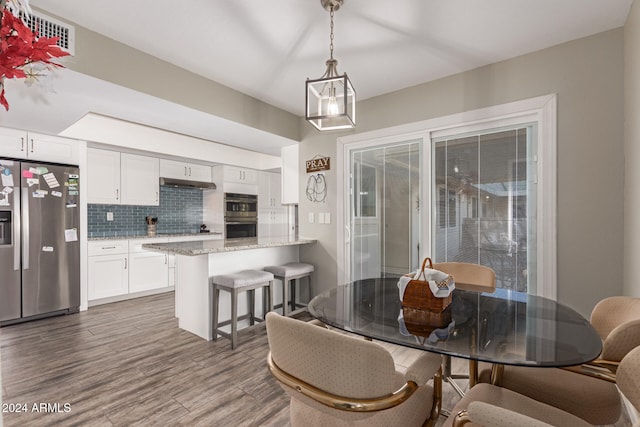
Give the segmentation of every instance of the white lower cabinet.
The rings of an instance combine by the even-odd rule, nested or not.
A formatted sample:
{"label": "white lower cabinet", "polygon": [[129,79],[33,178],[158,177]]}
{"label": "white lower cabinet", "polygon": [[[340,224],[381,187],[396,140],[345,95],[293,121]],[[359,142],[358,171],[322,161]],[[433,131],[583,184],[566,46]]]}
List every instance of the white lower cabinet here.
{"label": "white lower cabinet", "polygon": [[112,297],[116,296],[125,295],[129,292],[129,270],[128,247],[126,239],[119,241],[103,241],[89,242],[88,247],[88,299],[93,300]]}
{"label": "white lower cabinet", "polygon": [[130,293],[165,288],[169,286],[168,269],[168,258],[167,253],[149,252],[130,253],[129,290]]}
{"label": "white lower cabinet", "polygon": [[157,290],[169,287],[169,277],[168,254],[143,249],[142,244],[153,242],[162,243],[167,242],[168,238],[155,238],[153,239],[110,240],[91,241],[88,244],[88,300],[92,301],[114,297],[120,297],[143,291]]}
{"label": "white lower cabinet", "polygon": [[166,243],[169,239],[163,236],[158,238],[140,239],[133,239],[129,240],[129,256],[130,260],[129,283],[129,293],[139,292],[166,288],[169,286],[168,281],[169,268],[168,263],[168,254],[144,249],[141,245],[149,243]]}
{"label": "white lower cabinet", "polygon": [[[88,242],[88,301],[94,301],[107,298],[118,297],[122,299],[129,295],[141,292],[156,291],[151,293],[169,291],[175,284],[175,255],[143,249],[142,245],[149,243],[161,243],[183,241],[206,240],[222,240],[222,234],[145,238],[122,240],[98,240]],[[97,304],[111,301],[98,301]],[[135,297],[141,295],[131,295]]]}

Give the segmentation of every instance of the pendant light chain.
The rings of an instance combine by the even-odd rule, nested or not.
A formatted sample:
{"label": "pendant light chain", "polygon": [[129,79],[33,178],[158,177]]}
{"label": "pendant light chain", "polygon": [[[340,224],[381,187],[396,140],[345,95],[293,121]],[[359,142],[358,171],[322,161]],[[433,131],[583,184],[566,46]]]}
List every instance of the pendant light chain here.
{"label": "pendant light chain", "polygon": [[341,7],[345,0],[320,0],[323,10],[330,12],[330,38],[329,42],[330,58],[325,61],[325,73],[318,79],[307,79],[306,85],[305,114],[305,119],[318,130],[323,131],[328,130],[351,129],[355,128],[355,112],[356,96],[355,91],[346,73],[340,75],[337,70],[338,61],[334,57],[334,15]]}
{"label": "pendant light chain", "polygon": [[334,8],[332,4],[330,11],[330,59],[333,60],[333,53],[334,45],[333,47],[334,33]]}

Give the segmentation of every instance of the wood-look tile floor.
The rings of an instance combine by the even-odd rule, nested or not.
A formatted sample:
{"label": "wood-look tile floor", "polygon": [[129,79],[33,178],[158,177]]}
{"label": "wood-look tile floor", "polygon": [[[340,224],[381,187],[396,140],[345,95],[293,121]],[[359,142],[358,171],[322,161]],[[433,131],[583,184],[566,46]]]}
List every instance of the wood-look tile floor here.
{"label": "wood-look tile floor", "polygon": [[[3,413],[4,426],[88,425],[92,426],[169,425],[237,426],[262,425],[284,426],[288,424],[288,398],[266,369],[267,341],[264,326],[240,333],[241,343],[235,351],[231,350],[229,341],[222,338],[216,342],[208,342],[178,328],[174,317],[173,292],[139,299],[99,306],[78,314],[46,319],[0,329],[2,384],[2,402],[8,404],[27,404],[28,413]],[[33,412],[33,403],[59,403],[62,412],[53,413]],[[69,404],[69,412],[64,412],[64,404]]]}
{"label": "wood-look tile floor", "polygon": [[[2,377],[2,401],[6,409],[26,408],[26,412],[2,413],[4,426],[52,426],[56,425],[107,426],[289,426],[288,397],[266,370],[268,346],[264,325],[240,332],[240,345],[232,352],[229,340],[222,338],[215,342],[208,342],[178,328],[174,313],[174,293],[168,293],[95,307],[85,312],[0,328],[0,362]],[[412,354],[396,347],[392,350],[400,368],[410,363]],[[445,383],[443,408],[452,408],[456,401],[456,394]],[[458,363],[453,369],[464,368],[465,363]]]}

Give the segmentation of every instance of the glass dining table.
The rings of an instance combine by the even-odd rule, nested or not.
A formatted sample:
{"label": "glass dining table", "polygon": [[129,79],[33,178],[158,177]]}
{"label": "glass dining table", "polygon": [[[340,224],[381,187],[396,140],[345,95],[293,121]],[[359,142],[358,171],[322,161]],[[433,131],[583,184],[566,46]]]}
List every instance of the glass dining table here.
{"label": "glass dining table", "polygon": [[308,308],[311,315],[327,325],[368,338],[455,357],[468,359],[473,362],[470,367],[472,377],[477,376],[477,361],[491,362],[493,366],[512,365],[543,367],[563,367],[582,364],[594,360],[602,352],[601,338],[587,320],[571,308],[550,299],[519,292],[498,289],[492,293],[482,293],[459,289],[453,291],[451,304],[442,312],[433,312],[403,307],[397,285],[398,278],[371,278],[357,281],[339,286],[316,296],[310,301]]}

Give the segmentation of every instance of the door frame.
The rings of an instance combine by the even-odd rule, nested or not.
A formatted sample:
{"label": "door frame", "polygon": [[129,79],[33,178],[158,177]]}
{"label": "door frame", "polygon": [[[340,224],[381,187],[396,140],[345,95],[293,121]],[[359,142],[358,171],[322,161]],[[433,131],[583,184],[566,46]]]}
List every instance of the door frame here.
{"label": "door frame", "polygon": [[[423,186],[421,190],[421,209],[431,205],[431,173],[424,173],[426,167],[431,167],[431,138],[450,133],[460,133],[509,123],[536,122],[538,134],[536,174],[538,186],[537,215],[538,238],[537,253],[537,295],[557,300],[557,94],[551,94],[542,96],[405,124],[341,137],[337,139],[337,194],[337,200],[343,201],[342,208],[337,210],[336,226],[337,240],[337,283],[348,283],[350,275],[350,231],[348,227],[349,211],[349,167],[350,151],[358,148],[382,145],[409,139],[420,139],[424,142],[421,170]],[[427,216],[423,209],[421,242],[429,242],[434,218],[434,212]],[[431,256],[431,244],[421,244],[420,257]]]}

